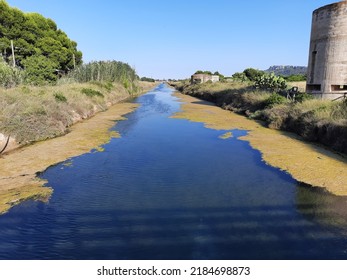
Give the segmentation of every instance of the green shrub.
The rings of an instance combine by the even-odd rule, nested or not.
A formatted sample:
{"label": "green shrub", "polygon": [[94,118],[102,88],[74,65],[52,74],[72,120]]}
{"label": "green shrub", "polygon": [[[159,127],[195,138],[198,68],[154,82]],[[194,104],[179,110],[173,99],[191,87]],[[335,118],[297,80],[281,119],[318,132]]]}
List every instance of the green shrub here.
{"label": "green shrub", "polygon": [[249,81],[248,77],[246,76],[244,72],[237,72],[233,74],[232,77],[233,80],[236,81],[244,82]]}
{"label": "green shrub", "polygon": [[265,104],[267,108],[271,108],[275,106],[275,105],[279,105],[282,104],[287,103],[287,99],[284,97],[276,93],[273,94],[265,100]]}
{"label": "green shrub", "polygon": [[17,68],[16,68],[9,66],[0,56],[0,86],[7,88],[13,87],[17,85],[22,83],[23,79],[23,71]]}
{"label": "green shrub", "polygon": [[35,55],[29,57],[22,61],[25,68],[25,82],[29,84],[37,85],[41,85],[43,84],[56,82],[57,76],[55,73],[58,65],[46,57],[42,55]]}
{"label": "green shrub", "polygon": [[104,95],[99,91],[88,88],[84,88],[81,90],[81,94],[82,93],[89,97],[93,97],[95,96],[100,97],[104,97]]}
{"label": "green shrub", "polygon": [[61,102],[67,102],[67,99],[62,93],[58,92],[59,93],[55,93],[54,96],[56,101]]}
{"label": "green shrub", "polygon": [[295,101],[298,102],[302,103],[303,102],[307,100],[310,100],[314,98],[313,96],[307,93],[298,93],[295,97]]}
{"label": "green shrub", "polygon": [[307,75],[303,74],[294,74],[296,75],[291,75],[283,78],[287,79],[286,80],[286,81],[291,82],[306,81],[307,77]]}
{"label": "green shrub", "polygon": [[263,71],[256,69],[252,68],[248,68],[243,71],[243,72],[247,78],[251,81],[255,81],[263,75],[264,75],[264,71]]}
{"label": "green shrub", "polygon": [[265,74],[256,78],[254,86],[259,89],[267,90],[269,91],[278,92],[287,88],[287,85],[285,80],[283,77],[277,76],[273,73],[269,73],[271,74]]}

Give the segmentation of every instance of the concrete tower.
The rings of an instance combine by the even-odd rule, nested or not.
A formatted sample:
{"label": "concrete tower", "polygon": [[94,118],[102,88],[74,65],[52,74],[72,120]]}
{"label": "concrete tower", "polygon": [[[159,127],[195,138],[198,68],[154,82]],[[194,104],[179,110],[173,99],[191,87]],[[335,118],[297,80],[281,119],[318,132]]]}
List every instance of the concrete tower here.
{"label": "concrete tower", "polygon": [[313,12],[308,68],[307,79],[307,86],[306,91],[315,95],[320,98],[331,99],[339,98],[345,93],[347,93],[347,1],[340,2],[324,6],[318,9]]}

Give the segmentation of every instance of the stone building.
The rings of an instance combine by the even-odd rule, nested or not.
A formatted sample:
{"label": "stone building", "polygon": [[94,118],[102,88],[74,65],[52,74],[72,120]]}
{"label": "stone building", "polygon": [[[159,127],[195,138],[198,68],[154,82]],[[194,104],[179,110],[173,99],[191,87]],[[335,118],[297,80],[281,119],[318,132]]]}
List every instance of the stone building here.
{"label": "stone building", "polygon": [[217,82],[219,81],[219,77],[218,75],[202,74],[195,74],[191,76],[191,83],[204,83],[208,81]]}
{"label": "stone building", "polygon": [[309,56],[306,91],[318,97],[326,99],[336,99],[342,97],[347,91],[347,1],[343,1],[321,7],[313,12]]}

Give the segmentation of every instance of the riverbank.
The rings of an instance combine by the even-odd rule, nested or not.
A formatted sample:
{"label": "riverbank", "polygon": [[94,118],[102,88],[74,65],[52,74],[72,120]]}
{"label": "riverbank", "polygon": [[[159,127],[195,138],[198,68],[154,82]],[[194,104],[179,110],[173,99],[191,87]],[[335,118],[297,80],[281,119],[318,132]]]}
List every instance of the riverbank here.
{"label": "riverbank", "polygon": [[135,96],[153,87],[156,83],[140,82],[135,83],[135,89],[131,91],[121,84],[117,83],[95,82],[88,83],[68,83],[52,86],[42,86],[38,87],[30,86],[24,86],[8,89],[0,89],[0,152],[5,146],[10,135],[10,140],[4,152],[8,152],[21,146],[40,141],[53,138],[68,133],[71,126],[76,123],[89,118],[117,103],[130,97]]}
{"label": "riverbank", "polygon": [[[52,192],[51,188],[42,186],[47,182],[38,178],[37,174],[45,170],[50,166],[66,160],[71,157],[77,156],[91,151],[96,152],[100,151],[99,146],[106,143],[113,137],[121,137],[115,132],[110,132],[109,129],[118,121],[124,119],[123,115],[129,113],[135,109],[138,105],[128,102],[119,102],[123,99],[119,96],[124,96],[123,100],[129,98],[129,94],[118,96],[119,103],[111,106],[106,110],[97,114],[88,120],[81,121],[69,127],[69,133],[62,136],[44,141],[40,141],[17,149],[9,153],[1,155],[0,160],[0,213],[4,213],[14,205],[29,199],[48,200]],[[155,84],[145,83],[141,87],[141,92],[148,91]]]}
{"label": "riverbank", "polygon": [[[247,136],[239,138],[248,141],[253,148],[260,151],[263,159],[266,163],[289,173],[296,180],[310,185],[316,187],[321,187],[333,194],[343,196],[347,196],[347,160],[345,156],[339,155],[320,146],[305,142],[296,135],[292,133],[267,128],[261,123],[249,119],[244,116],[221,109],[213,104],[190,96],[177,93],[176,95],[183,103],[181,106],[181,111],[174,115],[173,118],[180,118],[203,123],[208,128],[226,131],[227,130],[240,129],[249,131]],[[221,136],[226,135],[224,131]]]}
{"label": "riverbank", "polygon": [[300,136],[307,141],[320,143],[338,152],[347,153],[347,102],[322,100],[313,99],[295,103],[289,102],[275,98],[268,92],[254,90],[253,88],[242,83],[208,83],[192,85],[185,83],[177,83],[171,85],[184,94],[192,96],[208,101],[212,102],[224,109],[239,113],[247,116],[253,119],[264,121],[267,126],[273,129],[284,131],[293,132]]}

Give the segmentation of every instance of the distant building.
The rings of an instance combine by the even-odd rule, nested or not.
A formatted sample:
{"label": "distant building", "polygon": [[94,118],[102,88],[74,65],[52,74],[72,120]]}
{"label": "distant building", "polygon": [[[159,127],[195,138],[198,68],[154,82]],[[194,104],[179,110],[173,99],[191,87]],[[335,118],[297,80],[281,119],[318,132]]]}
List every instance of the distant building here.
{"label": "distant building", "polygon": [[191,76],[191,83],[193,84],[200,83],[204,83],[208,81],[214,82],[218,82],[219,81],[219,77],[218,75],[202,74],[195,74]]}
{"label": "distant building", "polygon": [[341,98],[347,91],[347,0],[333,4],[327,5],[318,9],[313,12],[309,59],[306,91],[318,97],[326,99],[332,99]]}

